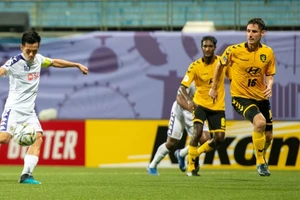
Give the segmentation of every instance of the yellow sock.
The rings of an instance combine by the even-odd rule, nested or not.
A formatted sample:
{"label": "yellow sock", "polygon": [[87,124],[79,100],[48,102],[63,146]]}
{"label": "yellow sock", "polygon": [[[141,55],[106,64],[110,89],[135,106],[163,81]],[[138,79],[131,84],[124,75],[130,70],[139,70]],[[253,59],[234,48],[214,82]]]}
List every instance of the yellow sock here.
{"label": "yellow sock", "polygon": [[261,164],[265,163],[263,158],[264,148],[266,141],[265,143],[266,139],[264,133],[261,133],[253,131],[252,136],[253,144],[255,149],[256,155],[256,164]]}
{"label": "yellow sock", "polygon": [[197,147],[189,146],[188,155],[188,170],[186,171],[191,172],[193,170],[195,170],[195,165],[194,167],[195,159],[196,159],[198,155],[197,151]]}
{"label": "yellow sock", "polygon": [[197,149],[198,155],[199,157],[202,153],[206,152],[205,153],[210,151],[214,149],[209,145],[208,141],[207,141]]}

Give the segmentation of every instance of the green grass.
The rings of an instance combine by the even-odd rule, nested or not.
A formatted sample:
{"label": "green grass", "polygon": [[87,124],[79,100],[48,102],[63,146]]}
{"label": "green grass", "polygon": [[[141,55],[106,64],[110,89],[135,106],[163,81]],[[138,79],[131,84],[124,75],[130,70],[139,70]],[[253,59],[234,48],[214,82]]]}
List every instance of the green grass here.
{"label": "green grass", "polygon": [[300,171],[271,171],[272,175],[269,177],[261,177],[253,170],[213,170],[203,169],[201,172],[201,177],[188,177],[177,169],[159,169],[160,177],[149,176],[144,168],[119,168],[107,169],[72,167],[46,167],[38,166],[34,173],[35,178],[41,181],[42,185],[24,185],[17,183],[22,167],[0,166],[0,199],[28,199],[32,200],[39,199],[73,199],[71,200],[82,199],[86,200],[93,199],[142,199],[165,200],[184,199],[188,200],[195,199],[199,200],[228,199],[240,200],[253,199],[290,199],[300,199]]}

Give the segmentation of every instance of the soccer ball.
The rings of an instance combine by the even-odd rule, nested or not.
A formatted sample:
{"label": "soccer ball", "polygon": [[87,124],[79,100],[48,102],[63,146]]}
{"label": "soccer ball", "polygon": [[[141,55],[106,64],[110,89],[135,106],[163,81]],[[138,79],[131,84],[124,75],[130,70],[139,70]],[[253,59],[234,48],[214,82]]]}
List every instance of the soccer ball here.
{"label": "soccer ball", "polygon": [[33,144],[35,142],[36,138],[36,132],[33,126],[25,124],[21,124],[23,125],[18,125],[15,129],[15,131],[13,137],[14,139],[19,145],[24,146],[29,146]]}

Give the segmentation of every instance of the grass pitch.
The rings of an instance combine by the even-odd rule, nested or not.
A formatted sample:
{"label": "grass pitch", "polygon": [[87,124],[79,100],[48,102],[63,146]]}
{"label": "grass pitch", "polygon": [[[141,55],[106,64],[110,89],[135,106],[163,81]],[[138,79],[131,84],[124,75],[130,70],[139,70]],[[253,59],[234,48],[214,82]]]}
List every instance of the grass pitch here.
{"label": "grass pitch", "polygon": [[1,195],[0,199],[22,200],[27,199],[33,200],[38,199],[70,199],[74,200],[81,199],[87,200],[94,199],[126,199],[130,200],[139,199],[163,200],[186,199],[190,200],[238,199],[246,200],[247,199],[281,199],[300,199],[300,171],[279,171],[271,170],[271,177],[260,177],[255,170],[214,170],[202,169],[200,177],[188,177],[177,169],[173,169],[159,168],[160,176],[149,176],[144,168],[114,168],[106,169],[75,167],[48,167],[38,166],[34,173],[34,177],[43,183],[40,185],[24,185],[17,182],[22,169],[22,166],[0,166],[0,189]]}

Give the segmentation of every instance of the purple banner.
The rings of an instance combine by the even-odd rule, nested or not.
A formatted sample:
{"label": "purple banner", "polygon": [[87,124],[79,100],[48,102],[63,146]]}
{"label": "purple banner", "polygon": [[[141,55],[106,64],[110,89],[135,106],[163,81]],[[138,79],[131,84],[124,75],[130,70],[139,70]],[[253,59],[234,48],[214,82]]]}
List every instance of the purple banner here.
{"label": "purple banner", "polygon": [[[51,58],[59,58],[79,62],[89,67],[89,76],[84,76],[76,69],[63,69],[49,68],[42,71],[41,81],[36,106],[37,112],[49,108],[57,109],[59,119],[91,119],[95,118],[116,119],[169,119],[171,105],[175,99],[177,90],[188,66],[194,60],[202,56],[202,52],[200,48],[200,40],[205,34],[189,34],[178,32],[94,32],[92,33],[46,41],[41,43],[40,53]],[[262,42],[272,47],[275,53],[277,62],[277,72],[271,102],[274,120],[300,120],[300,32],[267,32]],[[245,32],[223,31],[210,34],[218,38],[217,54],[221,54],[228,45],[243,42],[246,38]],[[0,46],[0,63],[2,64],[10,57],[20,52],[19,46],[4,44]],[[0,78],[0,103],[3,107],[8,91],[8,78]],[[227,119],[240,119],[231,107],[229,87],[227,82],[226,111]]]}

